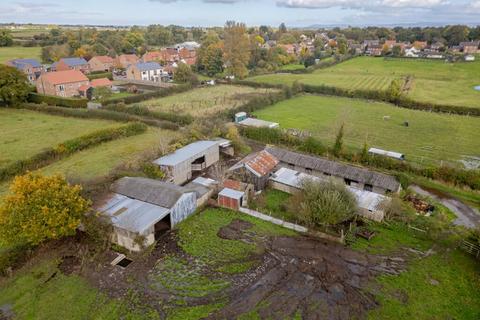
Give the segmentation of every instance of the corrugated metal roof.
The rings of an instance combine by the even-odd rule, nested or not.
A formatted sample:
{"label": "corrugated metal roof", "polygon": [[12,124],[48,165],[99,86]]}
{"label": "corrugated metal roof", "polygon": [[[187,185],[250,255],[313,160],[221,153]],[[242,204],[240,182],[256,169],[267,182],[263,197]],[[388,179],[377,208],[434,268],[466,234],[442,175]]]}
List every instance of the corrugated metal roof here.
{"label": "corrugated metal roof", "polygon": [[98,210],[110,218],[112,224],[116,227],[127,230],[131,232],[142,234],[149,228],[169,214],[171,212],[166,208],[130,198],[126,196],[114,193],[105,205]]}
{"label": "corrugated metal roof", "polygon": [[153,161],[156,165],[172,166],[176,165],[190,159],[195,157],[203,153],[210,148],[216,145],[218,146],[219,142],[217,141],[211,141],[201,140],[203,141],[198,141],[190,144],[177,150],[173,153],[167,155]]}
{"label": "corrugated metal roof", "polygon": [[219,196],[222,196],[230,198],[239,200],[240,199],[244,196],[244,192],[242,192],[228,188],[224,188],[219,194]]}
{"label": "corrugated metal roof", "polygon": [[191,182],[196,183],[202,185],[206,187],[213,187],[216,183],[217,185],[217,181],[213,180],[213,179],[201,177],[198,177]]}
{"label": "corrugated metal roof", "polygon": [[37,60],[33,59],[14,59],[16,60],[11,60],[10,63],[17,68],[23,70],[27,65],[31,65],[32,67],[37,68],[43,66]]}
{"label": "corrugated metal roof", "polygon": [[389,190],[393,191],[397,191],[400,186],[399,182],[392,176],[363,168],[325,159],[302,154],[274,147],[267,147],[266,150],[282,162],[296,165],[303,168],[307,168],[321,172],[327,173],[333,176],[341,177]]}
{"label": "corrugated metal roof", "polygon": [[279,124],[274,122],[267,121],[259,119],[252,118],[248,118],[238,122],[240,124],[245,126],[261,128],[263,127],[270,128],[275,128],[279,126]]}
{"label": "corrugated metal roof", "polygon": [[381,155],[397,159],[402,160],[406,157],[402,154],[397,152],[389,151],[377,148],[371,148],[367,151],[370,153]]}
{"label": "corrugated metal roof", "polygon": [[279,162],[277,158],[267,151],[263,149],[262,151],[252,154],[246,157],[236,164],[229,170],[235,170],[244,167],[259,177],[265,176],[271,172]]}

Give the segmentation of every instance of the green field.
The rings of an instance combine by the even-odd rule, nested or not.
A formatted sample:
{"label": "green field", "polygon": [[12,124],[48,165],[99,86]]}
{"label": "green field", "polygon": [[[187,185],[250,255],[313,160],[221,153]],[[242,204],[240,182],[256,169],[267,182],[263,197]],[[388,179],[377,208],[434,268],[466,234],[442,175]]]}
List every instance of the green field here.
{"label": "green field", "polygon": [[49,147],[54,147],[64,141],[103,129],[122,125],[111,121],[70,118],[45,114],[27,110],[9,109],[4,108],[0,110],[0,126],[1,130],[0,141],[0,168],[8,165],[15,161],[28,158],[36,154]]}
{"label": "green field", "polygon": [[237,107],[247,102],[252,98],[273,91],[269,89],[255,89],[250,87],[225,85],[217,85],[194,89],[186,92],[162,98],[145,101],[139,104],[153,110],[171,112],[175,113],[190,114],[194,116],[207,116],[214,115],[229,109]]}
{"label": "green field", "polygon": [[475,86],[480,85],[480,61],[469,63],[446,63],[442,61],[408,60],[395,59],[391,60],[386,60],[382,58],[360,57],[336,65],[329,68],[318,70],[310,74],[276,74],[264,75],[250,78],[255,81],[278,84],[290,84],[296,81],[311,85],[325,85],[334,86],[346,89],[358,89],[381,90],[387,89],[393,79],[403,79],[409,75],[413,80],[407,91],[408,96],[418,101],[457,106],[480,107],[480,92],[473,90]]}
{"label": "green field", "polygon": [[41,47],[0,47],[0,63],[4,63],[8,61],[13,59],[24,58],[33,58],[41,61]]}
{"label": "green field", "polygon": [[[296,128],[310,131],[313,135],[319,137],[325,144],[332,145],[341,123],[345,123],[345,133],[344,140],[347,146],[361,150],[366,140],[369,146],[404,153],[407,160],[424,164],[437,164],[441,161],[453,162],[459,165],[458,161],[465,156],[479,156],[480,126],[480,118],[432,113],[395,107],[385,103],[371,102],[364,100],[322,96],[305,95],[292,99],[283,101],[265,109],[260,110],[255,113],[259,118],[277,122],[284,128]],[[404,121],[409,121],[409,128],[403,125]],[[390,120],[384,120],[383,116],[390,116]]]}

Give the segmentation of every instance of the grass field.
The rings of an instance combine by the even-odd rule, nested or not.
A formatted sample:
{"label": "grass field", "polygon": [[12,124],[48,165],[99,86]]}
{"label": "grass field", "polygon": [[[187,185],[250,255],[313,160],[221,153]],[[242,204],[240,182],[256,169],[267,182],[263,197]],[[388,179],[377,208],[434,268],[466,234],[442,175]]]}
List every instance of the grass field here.
{"label": "grass field", "polygon": [[190,114],[194,116],[207,116],[217,114],[226,110],[237,107],[245,103],[251,98],[269,92],[273,91],[269,89],[258,89],[242,86],[218,85],[199,88],[182,93],[162,98],[142,102],[140,105],[145,106],[153,110],[186,114]]}
{"label": "grass field", "polygon": [[[404,153],[407,160],[424,164],[438,163],[442,160],[457,163],[465,156],[479,156],[480,126],[480,118],[426,112],[394,107],[388,104],[356,99],[322,96],[305,95],[296,98],[284,101],[255,113],[259,118],[277,122],[284,128],[295,128],[307,130],[322,140],[325,144],[332,145],[341,123],[345,123],[345,131],[344,140],[347,146],[358,149],[362,148],[366,140],[369,146]],[[404,120],[409,122],[409,128],[403,125]],[[391,116],[390,120],[383,120],[383,116]]]}
{"label": "grass field", "polygon": [[473,90],[475,86],[480,85],[480,61],[469,63],[458,63],[450,64],[442,61],[404,60],[399,59],[387,60],[381,58],[359,57],[336,65],[329,68],[318,70],[310,74],[278,74],[264,75],[251,78],[251,80],[270,83],[290,84],[297,80],[302,83],[313,85],[327,85],[339,87],[346,89],[361,89],[382,90],[387,88],[393,79],[402,79],[408,76],[413,76],[413,82],[407,94],[412,98],[419,101],[458,106],[480,107],[480,92]]}
{"label": "grass field", "polygon": [[33,58],[38,60],[41,61],[41,47],[0,47],[0,63],[4,63],[10,60],[20,58]]}
{"label": "grass field", "polygon": [[109,121],[99,120],[90,120],[48,115],[26,110],[8,109],[2,108],[0,111],[0,126],[1,130],[0,139],[0,167],[8,165],[15,161],[25,159],[36,154],[49,147],[54,147],[61,142],[93,132],[102,129],[110,127],[119,127],[121,124]]}

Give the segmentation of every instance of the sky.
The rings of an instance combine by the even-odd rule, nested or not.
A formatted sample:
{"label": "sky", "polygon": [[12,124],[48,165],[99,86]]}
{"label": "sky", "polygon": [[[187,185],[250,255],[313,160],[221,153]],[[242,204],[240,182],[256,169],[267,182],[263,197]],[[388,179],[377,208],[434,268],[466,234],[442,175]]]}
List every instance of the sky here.
{"label": "sky", "polygon": [[59,1],[50,0],[0,0],[0,23],[16,22],[21,23],[70,24],[111,25],[139,25],[160,24],[165,25],[174,24],[186,26],[222,26],[228,19],[243,22],[250,26],[268,25],[277,26],[282,22],[291,27],[304,27],[314,25],[406,25],[410,24],[419,25],[459,24],[480,25],[480,0],[366,0],[362,1],[346,0],[182,0],[66,0]]}

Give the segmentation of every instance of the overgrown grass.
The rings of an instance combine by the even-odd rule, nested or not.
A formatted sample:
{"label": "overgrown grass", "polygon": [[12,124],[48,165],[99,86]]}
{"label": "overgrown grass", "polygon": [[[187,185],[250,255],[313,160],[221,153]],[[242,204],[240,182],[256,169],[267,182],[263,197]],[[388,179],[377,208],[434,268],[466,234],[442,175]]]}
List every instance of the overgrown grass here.
{"label": "overgrown grass", "polygon": [[167,314],[167,320],[196,320],[205,318],[213,312],[222,308],[225,305],[222,303],[218,303],[214,304],[211,304],[195,306],[188,307],[176,308],[171,311]]}
{"label": "overgrown grass", "polygon": [[[344,141],[347,146],[357,150],[361,149],[366,141],[369,147],[375,147],[398,152],[405,154],[407,160],[424,165],[434,164],[439,165],[441,161],[448,161],[457,166],[464,166],[457,161],[462,160],[464,156],[475,156],[478,151],[478,141],[480,141],[479,118],[455,115],[440,114],[394,107],[388,103],[370,102],[365,100],[323,96],[304,95],[299,97],[283,101],[267,108],[254,112],[259,118],[280,123],[280,127],[307,130],[322,140],[325,145],[332,145],[341,123],[345,123],[345,130]],[[409,123],[408,127],[404,126],[405,120]],[[384,120],[384,116],[391,117]]]}
{"label": "overgrown grass", "polygon": [[254,207],[261,212],[283,220],[295,223],[299,223],[298,218],[294,213],[288,211],[288,202],[292,195],[278,190],[272,189],[267,189],[254,200],[252,200]]}
{"label": "overgrown grass", "polygon": [[247,243],[237,240],[228,240],[219,238],[217,234],[220,228],[226,226],[236,219],[247,221],[253,224],[253,227],[246,231],[254,237],[281,235],[287,235],[294,236],[294,232],[272,224],[237,212],[221,209],[205,209],[207,210],[193,216],[179,224],[179,243],[183,250],[190,255],[199,259],[204,263],[211,266],[216,269],[229,273],[245,272],[243,263],[248,262],[248,258],[253,254],[261,252],[262,248],[252,243]]}
{"label": "overgrown grass", "polygon": [[396,276],[383,275],[376,279],[381,286],[380,292],[377,292],[376,296],[380,303],[380,307],[371,311],[368,317],[370,319],[457,319],[480,319],[480,284],[479,263],[470,256],[456,250],[449,252],[444,252],[414,261],[408,266],[408,271]]}

